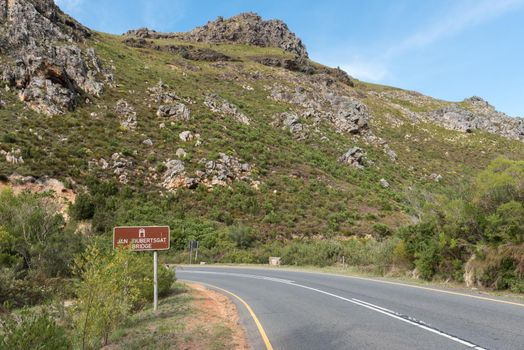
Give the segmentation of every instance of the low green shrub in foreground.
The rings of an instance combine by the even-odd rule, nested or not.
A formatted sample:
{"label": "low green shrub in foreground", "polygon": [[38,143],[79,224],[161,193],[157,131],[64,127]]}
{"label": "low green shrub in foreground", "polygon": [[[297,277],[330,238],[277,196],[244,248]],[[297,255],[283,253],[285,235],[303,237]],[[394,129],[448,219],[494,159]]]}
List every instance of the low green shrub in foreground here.
{"label": "low green shrub in foreground", "polygon": [[12,316],[4,316],[0,317],[0,350],[25,350],[29,349],[50,350],[55,350],[70,349],[71,345],[64,328],[59,325],[52,316],[45,311],[38,312],[32,311],[26,309],[18,315]]}
{"label": "low green shrub in foreground", "polygon": [[[129,251],[123,249],[119,250],[105,251],[94,245],[87,248],[84,254],[79,257],[75,263],[77,275],[81,279],[77,288],[77,300],[71,311],[74,322],[76,341],[81,348],[97,348],[101,345],[106,345],[110,334],[124,322],[133,312],[142,307],[153,298],[152,263],[149,255]],[[174,272],[165,268],[159,267],[159,294],[164,295],[168,293],[174,280]]]}

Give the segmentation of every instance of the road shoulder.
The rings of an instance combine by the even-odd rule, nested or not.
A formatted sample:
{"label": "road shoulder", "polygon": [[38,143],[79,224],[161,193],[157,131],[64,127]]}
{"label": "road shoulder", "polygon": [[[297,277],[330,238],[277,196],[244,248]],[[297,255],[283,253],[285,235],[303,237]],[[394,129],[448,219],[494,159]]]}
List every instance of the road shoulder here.
{"label": "road shoulder", "polygon": [[244,329],[240,325],[238,311],[234,303],[221,293],[208,289],[201,285],[190,283],[177,283],[176,292],[172,295],[160,300],[158,314],[155,315],[151,309],[143,310],[132,317],[125,326],[115,332],[109,345],[103,348],[107,350],[126,349],[212,349],[220,350],[225,349],[246,350],[250,348]]}

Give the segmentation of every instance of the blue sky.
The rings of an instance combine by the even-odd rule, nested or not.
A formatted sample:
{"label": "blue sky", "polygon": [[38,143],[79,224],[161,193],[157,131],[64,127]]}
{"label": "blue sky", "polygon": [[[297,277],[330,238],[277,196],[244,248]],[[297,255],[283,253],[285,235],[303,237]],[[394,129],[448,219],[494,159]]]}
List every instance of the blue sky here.
{"label": "blue sky", "polygon": [[524,0],[343,0],[308,1],[304,0],[55,0],[63,9],[89,27],[101,31],[120,34],[129,29],[146,26],[161,31],[187,31],[220,15],[226,17],[252,10],[266,19],[277,18],[284,20],[306,45],[312,59],[331,66],[340,66],[358,79],[418,91],[437,98],[455,101],[474,95],[482,96],[500,110],[512,116],[524,116]]}

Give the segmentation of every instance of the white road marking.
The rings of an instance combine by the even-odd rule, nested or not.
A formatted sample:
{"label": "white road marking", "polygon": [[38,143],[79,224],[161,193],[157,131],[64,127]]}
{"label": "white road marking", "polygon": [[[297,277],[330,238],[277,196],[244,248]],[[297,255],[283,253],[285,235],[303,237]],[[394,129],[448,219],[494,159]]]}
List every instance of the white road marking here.
{"label": "white road marking", "polygon": [[386,308],[363,301],[358,299],[352,298],[351,299],[315,288],[295,283],[294,281],[258,275],[237,273],[218,272],[206,271],[184,270],[185,273],[209,274],[216,275],[223,275],[266,280],[289,285],[309,290],[336,298],[368,309],[382,314],[435,334],[461,344],[469,348],[477,350],[486,350],[485,348],[470,342],[446,333],[430,326],[423,322]]}
{"label": "white road marking", "polygon": [[390,317],[394,318],[398,320],[412,325],[430,332],[449,339],[464,345],[470,348],[480,350],[485,350],[485,349],[475,344],[470,342],[448,334],[436,329],[423,324],[422,322],[417,322],[411,319],[402,317],[400,313],[395,312],[366,302],[358,301],[358,299],[350,299],[331,293],[318,289],[302,285],[291,283],[292,285],[327,295],[358,305],[383,314]]}
{"label": "white road marking", "polygon": [[287,284],[294,283],[294,281],[283,279],[265,276],[259,275],[247,274],[237,273],[217,272],[205,271],[183,270],[185,272],[203,274],[224,275],[240,277],[259,279],[267,280]]}

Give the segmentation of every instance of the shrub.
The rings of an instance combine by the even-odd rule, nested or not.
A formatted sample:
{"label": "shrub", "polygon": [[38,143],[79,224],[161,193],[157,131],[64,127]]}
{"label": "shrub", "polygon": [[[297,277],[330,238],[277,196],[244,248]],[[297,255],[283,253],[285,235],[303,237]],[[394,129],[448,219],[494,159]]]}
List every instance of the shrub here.
{"label": "shrub", "polygon": [[512,289],[513,291],[520,292],[524,284],[524,245],[505,244],[498,247],[486,246],[479,246],[476,252],[465,266],[465,277],[468,284],[499,289]]}
{"label": "shrub", "polygon": [[524,207],[522,203],[513,200],[499,206],[494,214],[490,215],[487,219],[487,225],[485,233],[486,236],[489,241],[499,243],[507,243],[509,242],[517,244],[524,242]]}
{"label": "shrub", "polygon": [[[105,252],[96,245],[86,248],[86,252],[75,261],[76,272],[81,279],[77,288],[77,301],[72,309],[77,338],[77,342],[83,347],[95,348],[101,344],[106,345],[110,334],[128,318],[133,310],[140,308],[149,300],[153,298],[152,268],[150,256],[126,250],[113,250]],[[159,268],[159,295],[164,295],[168,293],[174,280],[174,273],[166,268]]]}
{"label": "shrub", "polygon": [[387,225],[380,223],[375,223],[373,226],[373,228],[374,232],[379,239],[381,239],[383,238],[391,235],[391,231]]}
{"label": "shrub", "polygon": [[86,193],[82,193],[77,196],[74,204],[71,204],[69,210],[71,217],[76,220],[85,220],[92,219],[94,215],[95,211],[95,205],[92,196]]}
{"label": "shrub", "polygon": [[248,227],[242,226],[235,226],[230,228],[229,234],[231,239],[235,243],[238,248],[247,248],[251,247],[256,238],[256,235],[252,229]]}
{"label": "shrub", "polygon": [[[158,268],[158,293],[159,297],[169,295],[172,290],[172,286],[176,279],[174,271],[164,266],[160,265]],[[153,293],[148,293],[152,299]]]}
{"label": "shrub", "polygon": [[0,230],[0,260],[2,267],[0,274],[5,283],[0,290],[0,303],[7,302],[16,307],[38,303],[53,293],[54,288],[47,283],[52,279],[59,277],[67,277],[71,275],[70,266],[74,256],[83,249],[83,241],[81,236],[74,234],[74,227],[64,226],[64,218],[57,212],[58,207],[50,198],[29,193],[22,193],[16,196],[10,191],[0,191],[0,221],[4,226]]}
{"label": "shrub", "polygon": [[317,241],[313,243],[293,242],[286,246],[282,250],[282,262],[285,264],[300,265],[328,266],[336,263],[342,251],[342,246],[339,242],[331,240],[325,241]]}
{"label": "shrub", "polygon": [[0,321],[0,349],[5,350],[21,350],[32,349],[53,350],[70,349],[71,345],[63,328],[57,324],[55,320],[45,311],[39,312],[24,310],[17,316],[4,316]]}
{"label": "shrub", "polygon": [[224,254],[224,255],[220,260],[221,262],[245,264],[251,263],[255,263],[257,260],[253,252],[245,250],[233,249]]}

